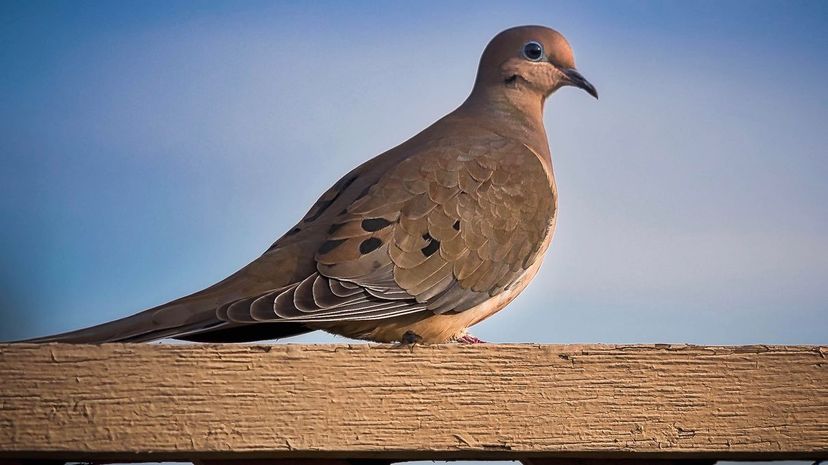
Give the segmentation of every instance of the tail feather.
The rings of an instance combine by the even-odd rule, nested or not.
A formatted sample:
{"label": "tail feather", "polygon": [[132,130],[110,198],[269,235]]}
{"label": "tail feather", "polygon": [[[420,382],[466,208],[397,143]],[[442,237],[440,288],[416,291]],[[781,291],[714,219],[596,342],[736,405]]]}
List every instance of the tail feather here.
{"label": "tail feather", "polygon": [[74,343],[138,342],[147,342],[207,328],[224,323],[215,318],[215,312],[208,309],[196,312],[202,318],[188,318],[184,320],[166,322],[158,317],[176,313],[183,315],[192,312],[185,306],[173,304],[154,308],[120,319],[90,327],[53,335],[25,340],[19,342],[44,343],[51,342]]}
{"label": "tail feather", "polygon": [[201,330],[225,323],[217,317],[215,308],[228,299],[232,299],[240,293],[241,280],[234,278],[241,274],[237,274],[206,289],[130,316],[98,325],[69,332],[21,341],[41,343],[52,342],[75,343],[136,342],[146,342]]}
{"label": "tail feather", "polygon": [[[145,342],[165,338],[178,338],[186,340],[217,341],[269,339],[304,333],[312,330],[299,323],[245,324],[225,320],[217,311],[223,305],[295,285],[293,277],[298,273],[274,274],[271,270],[284,268],[285,255],[274,252],[265,254],[223,280],[198,292],[121,319],[86,328],[64,333],[21,341],[42,343],[49,342],[80,343],[129,342]],[[259,326],[255,330],[248,327]]]}
{"label": "tail feather", "polygon": [[303,324],[291,322],[241,324],[224,320],[217,315],[217,309],[250,291],[239,286],[240,283],[228,279],[202,291],[121,319],[86,328],[59,334],[25,340],[17,342],[40,343],[57,342],[66,343],[91,344],[113,342],[146,342],[166,338],[171,338],[199,342],[238,342],[287,337],[313,331]]}

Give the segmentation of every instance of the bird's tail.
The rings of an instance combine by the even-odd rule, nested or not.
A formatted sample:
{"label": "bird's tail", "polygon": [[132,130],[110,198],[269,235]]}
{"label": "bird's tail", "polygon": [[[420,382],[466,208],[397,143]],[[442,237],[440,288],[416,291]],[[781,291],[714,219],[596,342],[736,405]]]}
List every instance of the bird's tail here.
{"label": "bird's tail", "polygon": [[289,322],[281,322],[242,324],[218,318],[217,311],[222,301],[208,290],[117,320],[90,327],[64,333],[14,342],[37,343],[57,342],[61,343],[92,344],[115,342],[147,342],[167,338],[196,342],[225,343],[277,339],[299,335],[313,330],[301,323]]}
{"label": "bird's tail", "polygon": [[53,335],[25,340],[16,342],[41,343],[53,342],[70,343],[142,342],[151,341],[168,337],[175,337],[195,331],[201,331],[226,323],[215,318],[215,310],[204,306],[205,302],[181,302],[175,301],[127,317],[90,327]]}
{"label": "bird's tail", "polygon": [[76,343],[137,342],[144,342],[187,334],[194,331],[202,331],[228,324],[217,317],[216,308],[222,303],[241,297],[244,284],[243,269],[220,282],[203,290],[127,317],[98,325],[73,331],[18,342],[44,343],[49,342]]}
{"label": "bird's tail", "polygon": [[261,270],[255,267],[258,262],[254,262],[224,280],[196,293],[121,319],[82,329],[18,342],[42,343],[51,342],[74,343],[145,342],[166,338],[203,342],[240,342],[287,337],[312,331],[302,323],[284,322],[243,324],[218,317],[218,310],[232,302],[279,288],[260,278]]}

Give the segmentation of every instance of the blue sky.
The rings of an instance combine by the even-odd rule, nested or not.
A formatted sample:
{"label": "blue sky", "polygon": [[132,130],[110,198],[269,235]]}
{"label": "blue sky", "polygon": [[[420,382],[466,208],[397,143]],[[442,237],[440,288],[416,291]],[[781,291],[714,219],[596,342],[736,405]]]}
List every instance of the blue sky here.
{"label": "blue sky", "polygon": [[[526,2],[317,3],[297,5],[265,2],[24,2],[0,3],[0,260],[0,339],[28,337],[76,328],[119,317],[205,287],[252,260],[301,216],[320,193],[353,166],[406,139],[461,103],[470,89],[481,50],[496,32],[518,24],[543,24],[558,29],[572,42],[580,70],[600,89],[601,101],[565,88],[547,102],[546,120],[560,194],[559,230],[535,283],[511,307],[475,328],[476,336],[496,342],[685,342],[711,344],[778,343],[826,343],[828,303],[828,182],[828,2]],[[315,334],[297,341],[343,341]]]}

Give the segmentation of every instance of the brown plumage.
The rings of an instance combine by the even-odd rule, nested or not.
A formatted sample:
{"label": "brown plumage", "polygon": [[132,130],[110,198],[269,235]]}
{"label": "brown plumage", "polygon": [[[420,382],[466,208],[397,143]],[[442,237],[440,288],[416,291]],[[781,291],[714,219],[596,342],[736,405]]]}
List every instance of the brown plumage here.
{"label": "brown plumage", "polygon": [[563,85],[577,86],[597,97],[595,90],[575,69],[571,48],[559,33],[537,25],[508,29],[496,36],[484,50],[473,92],[459,108],[409,140],[354,169],[323,194],[303,219],[261,256],[226,279],[202,291],[123,319],[81,330],[35,340],[71,342],[145,341],[167,337],[196,341],[243,341],[284,337],[319,329],[349,337],[385,342],[398,341],[410,330],[429,342],[444,342],[464,336],[467,328],[504,307],[523,290],[536,273],[555,229],[557,195],[542,115],[544,100]]}

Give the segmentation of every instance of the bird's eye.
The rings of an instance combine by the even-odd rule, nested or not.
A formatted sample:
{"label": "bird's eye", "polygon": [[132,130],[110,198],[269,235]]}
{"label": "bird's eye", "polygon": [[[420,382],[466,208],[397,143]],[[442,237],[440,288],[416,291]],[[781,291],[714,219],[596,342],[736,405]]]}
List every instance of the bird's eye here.
{"label": "bird's eye", "polygon": [[531,61],[540,61],[544,56],[544,51],[542,45],[534,41],[530,41],[524,45],[523,49],[523,53],[524,57]]}

